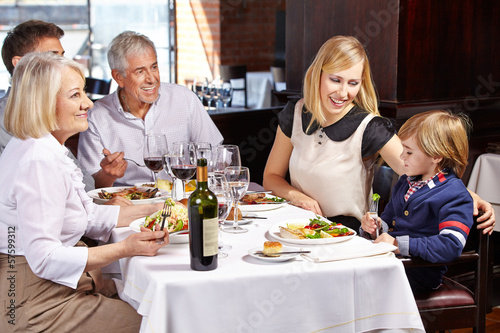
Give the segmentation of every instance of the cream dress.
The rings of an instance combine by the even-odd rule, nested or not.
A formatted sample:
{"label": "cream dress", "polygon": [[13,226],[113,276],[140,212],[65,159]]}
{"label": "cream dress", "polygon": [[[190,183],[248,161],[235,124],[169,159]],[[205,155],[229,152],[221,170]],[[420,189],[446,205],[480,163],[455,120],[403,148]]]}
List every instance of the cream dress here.
{"label": "cream dress", "polygon": [[326,216],[331,217],[339,215],[352,216],[360,220],[366,211],[372,186],[374,157],[363,160],[361,153],[363,134],[367,125],[374,116],[370,114],[366,116],[353,134],[344,141],[337,142],[329,139],[321,127],[311,135],[305,134],[302,125],[302,114],[303,100],[299,100],[295,106],[293,126],[291,140],[293,147],[289,165],[291,185],[316,200],[319,204],[322,211]]}

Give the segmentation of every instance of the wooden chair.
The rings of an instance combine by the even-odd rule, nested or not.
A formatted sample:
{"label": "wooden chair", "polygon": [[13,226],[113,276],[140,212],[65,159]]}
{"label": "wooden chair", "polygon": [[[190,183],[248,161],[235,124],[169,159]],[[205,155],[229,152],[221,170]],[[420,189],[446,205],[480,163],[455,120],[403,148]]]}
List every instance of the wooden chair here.
{"label": "wooden chair", "polygon": [[[467,240],[468,245],[472,243],[475,250],[463,253],[455,262],[446,264],[447,266],[473,263],[475,277],[472,291],[460,283],[448,277],[444,277],[443,284],[440,288],[434,291],[423,293],[416,293],[414,296],[425,328],[427,332],[439,331],[444,332],[447,330],[473,327],[473,332],[478,333],[485,332],[487,298],[488,266],[488,257],[489,235],[483,235],[482,231],[475,228],[476,222]],[[427,262],[419,258],[401,258],[405,267],[419,267],[441,265]]]}
{"label": "wooden chair", "polygon": [[[111,80],[106,80],[98,79],[87,77],[86,80],[86,87],[85,89],[89,98],[93,101],[97,100],[99,98],[109,94],[111,85]],[[97,99],[95,95],[100,95]]]}
{"label": "wooden chair", "polygon": [[220,73],[222,81],[229,81],[239,79],[243,80],[243,88],[235,88],[233,85],[233,93],[239,91],[244,91],[244,107],[246,108],[248,107],[247,96],[247,78],[246,80],[247,66],[245,65],[220,65]]}

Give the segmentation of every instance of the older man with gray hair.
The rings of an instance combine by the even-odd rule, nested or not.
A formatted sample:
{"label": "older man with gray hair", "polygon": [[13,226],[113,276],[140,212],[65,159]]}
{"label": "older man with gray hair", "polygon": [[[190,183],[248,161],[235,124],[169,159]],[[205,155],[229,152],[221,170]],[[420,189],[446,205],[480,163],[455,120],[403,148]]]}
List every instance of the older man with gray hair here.
{"label": "older man with gray hair", "polygon": [[[154,44],[147,36],[131,31],[125,31],[114,38],[109,47],[108,58],[112,76],[119,86],[115,92],[97,101],[89,113],[89,129],[80,135],[78,150],[78,158],[81,164],[93,174],[97,187],[117,185],[129,185],[154,179],[149,169],[125,161],[124,156],[137,162],[142,162],[144,138],[147,133],[165,134],[169,144],[180,141],[208,142],[214,145],[220,144],[223,138],[219,131],[195,94],[185,86],[169,83],[161,83],[156,51]],[[102,154],[108,156],[101,161]]]}

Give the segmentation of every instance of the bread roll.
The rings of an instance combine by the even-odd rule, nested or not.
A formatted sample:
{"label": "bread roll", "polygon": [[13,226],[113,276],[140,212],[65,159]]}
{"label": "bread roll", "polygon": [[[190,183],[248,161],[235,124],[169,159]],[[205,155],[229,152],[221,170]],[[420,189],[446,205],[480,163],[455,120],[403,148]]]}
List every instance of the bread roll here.
{"label": "bread roll", "polygon": [[[234,220],[234,207],[232,207],[226,219],[227,220],[231,221]],[[242,220],[242,214],[239,208],[238,209],[238,220]]]}
{"label": "bread roll", "polygon": [[278,256],[280,255],[275,255],[273,254],[278,253],[282,251],[282,244],[278,242],[275,242],[267,241],[264,243],[263,254],[267,256]]}

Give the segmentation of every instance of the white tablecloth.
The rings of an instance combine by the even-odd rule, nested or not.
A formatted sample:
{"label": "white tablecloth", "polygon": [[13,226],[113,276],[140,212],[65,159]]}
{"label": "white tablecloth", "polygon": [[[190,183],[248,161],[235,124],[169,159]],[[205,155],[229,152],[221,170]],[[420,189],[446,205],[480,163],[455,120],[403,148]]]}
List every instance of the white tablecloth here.
{"label": "white tablecloth", "polygon": [[[143,317],[141,332],[246,332],[362,332],[375,329],[396,330],[403,329],[423,332],[423,326],[401,262],[392,253],[355,259],[317,263],[298,257],[291,261],[278,263],[262,261],[248,255],[248,249],[263,246],[264,241],[272,239],[267,231],[273,224],[300,217],[311,218],[312,214],[296,207],[287,205],[278,209],[257,214],[268,217],[245,225],[250,231],[244,234],[233,234],[223,233],[223,241],[233,246],[227,258],[219,259],[219,267],[215,270],[207,272],[194,271],[190,269],[188,244],[170,244],[160,250],[156,257],[135,257],[120,260],[124,283],[121,297],[129,302]],[[119,241],[132,232],[126,227],[113,232],[112,241]],[[356,242],[370,242],[357,237],[346,242],[326,246],[331,247],[356,246]]]}
{"label": "white tablecloth", "polygon": [[[500,154],[485,153],[479,156],[474,165],[468,184],[468,188],[478,194],[483,199],[491,203],[495,212],[497,219],[500,217]],[[496,223],[494,230],[500,232],[500,223]]]}
{"label": "white tablecloth", "polygon": [[[247,77],[247,99],[248,97],[247,106],[251,109],[259,109],[271,107],[271,97],[273,86],[273,78],[271,72],[247,72],[246,79]],[[244,105],[244,91],[235,91],[233,94],[232,106],[239,106]],[[243,87],[242,80],[231,80],[233,87]]]}

